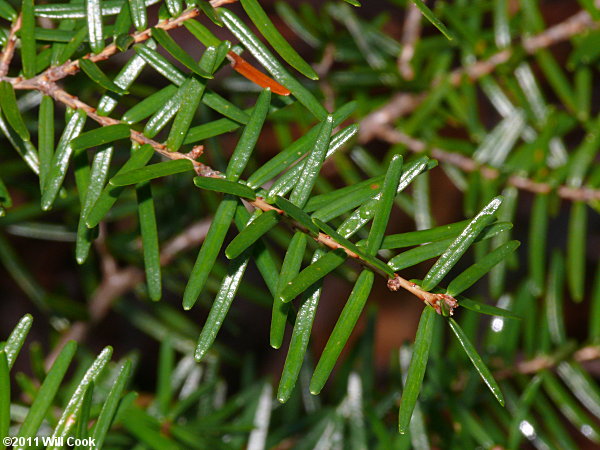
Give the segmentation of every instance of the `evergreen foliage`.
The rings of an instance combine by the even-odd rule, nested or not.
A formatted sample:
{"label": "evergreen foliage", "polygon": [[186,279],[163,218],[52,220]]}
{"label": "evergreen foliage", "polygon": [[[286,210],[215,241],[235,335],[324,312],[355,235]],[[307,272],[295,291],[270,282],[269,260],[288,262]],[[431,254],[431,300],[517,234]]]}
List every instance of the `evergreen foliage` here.
{"label": "evergreen foliage", "polygon": [[[585,362],[600,358],[600,269],[594,269],[600,205],[600,112],[597,106],[600,8],[587,0],[562,23],[547,26],[538,1],[438,2],[391,0],[385,3],[391,14],[404,13],[403,35],[396,40],[387,28],[390,13],[375,14],[355,0],[331,0],[316,7],[279,0],[273,12],[258,0],[188,0],[75,0],[68,3],[0,0],[0,129],[4,135],[0,173],[0,263],[32,302],[32,315],[54,327],[48,353],[26,340],[34,319],[26,314],[0,346],[0,435],[94,438],[97,448],[432,448],[518,448],[526,438],[537,448],[578,448],[578,435],[600,444],[600,388]],[[160,344],[154,393],[138,394],[134,382],[141,354],[135,352],[113,362],[111,346],[94,355],[77,343],[112,310]],[[271,381],[256,374],[250,358],[241,363],[238,349],[220,343],[221,329],[229,327],[238,296],[259,304],[270,317],[269,345],[286,355],[280,379]],[[378,385],[373,361],[376,315],[366,304],[379,284],[389,296],[423,305],[414,342],[395,351],[387,386]],[[11,236],[71,243],[87,304],[83,306],[64,290],[48,291],[11,240]],[[327,280],[336,277],[352,287],[322,352],[314,359],[309,345]],[[462,195],[464,209],[458,222],[437,224],[435,178],[446,177]],[[564,321],[573,301],[589,322],[574,331]],[[237,388],[229,388],[220,369],[224,364],[242,368]],[[571,42],[565,67],[549,49],[563,40]],[[399,214],[411,219],[411,231],[390,233]],[[356,342],[349,343],[361,316],[366,316],[367,328]],[[29,352],[31,365],[26,374],[12,369]],[[207,319],[198,325],[192,313],[207,308]],[[275,142],[276,152],[265,160],[265,142]],[[529,206],[524,222],[518,208]],[[300,51],[299,40],[313,51]],[[420,272],[419,280],[405,275]]]}

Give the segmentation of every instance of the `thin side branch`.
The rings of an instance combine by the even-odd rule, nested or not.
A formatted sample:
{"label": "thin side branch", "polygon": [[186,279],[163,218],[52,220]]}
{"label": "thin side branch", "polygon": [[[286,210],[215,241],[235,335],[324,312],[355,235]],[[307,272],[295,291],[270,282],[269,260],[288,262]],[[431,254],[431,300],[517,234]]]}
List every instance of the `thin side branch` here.
{"label": "thin side branch", "polygon": [[[92,295],[88,305],[89,321],[76,321],[61,337],[59,343],[48,356],[45,362],[46,367],[50,367],[66,343],[71,340],[78,342],[85,340],[91,328],[104,319],[109,312],[116,299],[129,292],[144,280],[144,273],[141,269],[132,266],[119,268],[117,262],[105,246],[105,229],[101,222],[99,238],[94,242],[101,260],[102,281]],[[181,252],[195,247],[204,241],[212,219],[208,218],[193,224],[165,243],[160,254],[160,266],[166,266]]]}
{"label": "thin side branch", "polygon": [[[417,94],[409,93],[399,93],[392,97],[391,101],[367,116],[361,122],[359,140],[364,143],[376,138],[378,128],[391,123],[412,111],[424,101],[427,95],[422,93]],[[581,11],[562,22],[549,28],[537,35],[523,39],[522,45],[527,54],[532,54],[539,50],[569,39],[587,29],[597,28],[598,24],[590,16],[587,12]],[[515,49],[505,49],[493,55],[485,61],[478,61],[467,67],[454,70],[449,76],[452,86],[458,86],[463,80],[466,75],[472,81],[480,78],[492,72],[498,66],[508,61],[514,53]],[[432,83],[431,89],[439,84],[441,80],[437,80]]]}
{"label": "thin side branch", "polygon": [[[79,59],[73,61],[69,61],[59,66],[49,68],[45,71],[30,80],[33,81],[40,78],[42,82],[49,81],[57,81],[78,72],[80,68],[79,65]],[[190,8],[182,13],[180,16],[158,22],[153,28],[159,28],[166,31],[180,27],[187,20],[194,18],[200,14],[198,8]],[[114,42],[104,48],[100,53],[96,54],[91,53],[84,56],[80,59],[88,59],[93,62],[98,62],[103,61],[120,52],[120,51]],[[135,43],[140,43],[148,40],[151,36],[151,27],[131,35]]]}
{"label": "thin side branch", "polygon": [[402,77],[407,80],[413,80],[415,74],[411,63],[421,32],[421,26],[422,14],[414,3],[410,2],[407,7],[406,16],[404,21],[402,39],[402,49],[398,58],[398,69]]}
{"label": "thin side branch", "polygon": [[[73,109],[78,109],[84,111],[88,117],[95,121],[102,126],[108,126],[124,123],[116,119],[98,114],[96,109],[60,88],[55,82],[49,80],[43,76],[39,76],[32,79],[12,78],[7,78],[7,81],[12,82],[14,89],[31,90],[36,90],[53,98],[57,101]],[[131,140],[140,144],[147,144],[153,147],[156,152],[169,159],[186,159],[191,161],[197,173],[202,176],[214,176],[217,172],[196,160],[202,150],[197,146],[190,153],[170,152],[165,145],[151,139],[137,131],[131,129]]]}
{"label": "thin side branch", "polygon": [[[407,147],[411,151],[417,153],[427,152],[435,159],[439,161],[448,163],[460,169],[465,172],[470,172],[479,171],[486,179],[495,179],[503,176],[502,172],[495,168],[483,165],[468,157],[461,154],[455,153],[436,147],[428,147],[426,143],[409,136],[404,133],[389,126],[384,126],[379,128],[376,136],[385,141],[392,144],[401,144]],[[550,193],[556,190],[558,195],[566,200],[587,202],[600,200],[600,190],[584,187],[580,188],[576,188],[563,185],[556,187],[546,183],[537,182],[525,177],[514,175],[510,175],[507,180],[507,184],[523,190],[538,194],[545,194]]]}
{"label": "thin side branch", "polygon": [[13,58],[17,39],[16,34],[19,30],[21,26],[22,20],[22,16],[20,13],[12,26],[11,26],[5,47],[0,57],[0,77],[4,77],[7,75],[12,58]]}
{"label": "thin side branch", "polygon": [[[526,361],[522,361],[512,367],[500,370],[494,373],[497,379],[504,379],[516,374],[534,374],[546,370],[554,368],[566,359],[564,354],[557,358],[551,355],[542,355]],[[583,363],[600,359],[600,345],[589,345],[579,349],[570,355],[570,359],[580,363]]]}

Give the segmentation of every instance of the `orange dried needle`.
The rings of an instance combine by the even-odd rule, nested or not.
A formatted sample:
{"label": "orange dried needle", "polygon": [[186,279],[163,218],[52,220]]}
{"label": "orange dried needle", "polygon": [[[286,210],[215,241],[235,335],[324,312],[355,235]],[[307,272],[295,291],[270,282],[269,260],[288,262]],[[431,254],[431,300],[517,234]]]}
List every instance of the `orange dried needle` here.
{"label": "orange dried needle", "polygon": [[273,93],[286,96],[291,93],[288,89],[283,86],[254,67],[241,57],[232,51],[228,51],[228,58],[231,63],[232,68],[246,78],[256,84],[264,88],[270,88]]}

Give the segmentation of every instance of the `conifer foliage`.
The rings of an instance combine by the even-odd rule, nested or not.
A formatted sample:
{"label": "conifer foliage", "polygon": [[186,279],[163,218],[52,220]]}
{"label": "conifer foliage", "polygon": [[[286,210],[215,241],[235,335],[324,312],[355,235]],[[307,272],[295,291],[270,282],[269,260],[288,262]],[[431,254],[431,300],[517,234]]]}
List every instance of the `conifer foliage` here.
{"label": "conifer foliage", "polygon": [[[0,343],[0,435],[17,437],[42,436],[94,438],[96,448],[365,448],[518,448],[525,438],[538,448],[577,448],[575,429],[591,442],[600,443],[600,390],[585,363],[600,356],[600,276],[591,267],[600,207],[600,118],[597,106],[600,8],[591,1],[580,0],[563,23],[546,25],[542,1],[436,2],[393,0],[374,5],[353,0],[331,0],[314,7],[301,2],[245,0],[83,0],[47,2],[0,0],[0,129],[3,134],[0,173],[0,262],[34,307]],[[378,386],[373,364],[375,317],[366,304],[380,285],[393,297],[423,306],[413,343],[395,352],[386,388]],[[138,395],[134,382],[141,354],[133,353],[113,362],[111,346],[93,356],[78,343],[112,311],[160,343],[154,393]],[[270,318],[269,345],[286,355],[279,380],[263,380],[220,337],[233,324],[238,296],[257,303]],[[69,242],[88,303],[86,307],[61,290],[48,290],[10,239],[14,237]],[[311,352],[311,335],[331,278],[343,279],[351,289],[321,354]],[[464,200],[459,222],[437,224],[435,177],[447,179]],[[57,339],[47,350],[26,341],[34,320],[48,320]],[[573,302],[589,316],[587,332],[572,333],[564,319]],[[243,364],[239,390],[230,393],[219,366]],[[25,374],[12,369],[25,344],[32,364]],[[555,43],[570,43],[566,65],[551,51]],[[399,213],[410,220],[412,230],[393,234]],[[348,342],[362,316],[367,328],[352,346]],[[208,311],[202,324],[191,318],[199,308]],[[402,24],[401,36],[389,31],[389,22]],[[529,204],[526,220],[520,220],[519,206]],[[266,146],[277,149],[265,158]]]}

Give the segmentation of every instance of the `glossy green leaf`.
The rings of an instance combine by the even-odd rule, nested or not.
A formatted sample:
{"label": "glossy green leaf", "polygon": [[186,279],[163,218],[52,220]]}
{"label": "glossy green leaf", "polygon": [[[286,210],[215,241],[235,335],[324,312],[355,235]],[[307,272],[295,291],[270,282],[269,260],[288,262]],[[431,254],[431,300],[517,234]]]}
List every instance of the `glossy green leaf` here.
{"label": "glossy green leaf", "polygon": [[590,311],[589,318],[589,331],[588,331],[590,340],[597,342],[600,338],[600,261],[597,265],[595,275],[594,282],[592,290]]}
{"label": "glossy green leaf", "polygon": [[342,249],[337,249],[328,252],[316,262],[300,272],[298,276],[288,283],[279,296],[284,302],[288,302],[307,290],[311,286],[342,264],[347,258],[346,252]]}
{"label": "glossy green leaf", "polygon": [[10,125],[24,141],[30,141],[30,136],[29,132],[18,107],[14,90],[12,84],[6,81],[0,81],[0,107],[6,119]]}
{"label": "glossy green leaf", "polygon": [[[247,182],[250,187],[256,188],[265,183],[290,166],[296,160],[313,147],[321,129],[320,123],[311,128],[310,130],[290,145],[281,151],[265,164],[252,173]],[[337,109],[333,115],[333,126],[337,127],[352,114],[356,107],[356,102],[350,102]],[[334,140],[338,133],[331,139]]]}
{"label": "glossy green leaf", "polygon": [[[52,438],[67,437],[75,423],[71,418],[76,417],[81,407],[81,403],[84,395],[91,382],[95,382],[110,359],[112,355],[112,347],[105,347],[85,373],[79,382],[66,407],[65,407],[52,435]],[[58,450],[58,446],[49,446],[47,449]]]}
{"label": "glossy green leaf", "polygon": [[393,249],[406,247],[444,240],[450,238],[457,236],[467,225],[470,221],[466,220],[446,225],[436,227],[429,229],[385,236],[381,246],[382,249]]}
{"label": "glossy green leaf", "polygon": [[149,296],[152,300],[156,301],[160,300],[162,293],[162,288],[160,258],[159,243],[155,211],[151,185],[149,181],[136,184],[136,190],[138,206],[138,211],[141,234],[145,270]]}
{"label": "glossy green leaf", "polygon": [[186,79],[182,72],[156,51],[144,44],[137,44],[132,47],[141,57],[145,59],[148,64],[167,79],[179,87]]}
{"label": "glossy green leaf", "polygon": [[403,158],[399,155],[395,155],[390,162],[381,191],[381,197],[378,202],[374,217],[372,226],[366,244],[366,252],[373,255],[378,252],[384,237],[399,183],[402,172]]}
{"label": "glossy green leaf", "polygon": [[34,173],[39,174],[39,160],[36,149],[30,141],[24,141],[7,123],[0,113],[0,130],[22,159],[24,160]]}
{"label": "glossy green leaf", "polygon": [[310,233],[315,234],[319,234],[319,229],[307,214],[303,210],[292,203],[286,199],[280,196],[278,196],[275,201],[275,204],[285,212],[285,214],[307,229]]}
{"label": "glossy green leaf", "polygon": [[269,210],[261,214],[254,220],[242,231],[237,235],[225,249],[225,254],[228,259],[236,258],[249,247],[280,222],[281,216],[276,210]]}
{"label": "glossy green leaf", "polygon": [[[124,186],[113,186],[109,184],[104,189],[87,216],[86,224],[89,228],[93,228],[99,224],[114,204],[123,190]],[[144,166],[151,159],[154,154],[153,148],[149,145],[144,145],[140,147],[133,149],[131,156],[123,166],[117,172],[115,176]]]}
{"label": "glossy green leaf", "polygon": [[310,384],[310,392],[315,395],[320,393],[330,375],[360,316],[368,298],[372,288],[374,279],[374,273],[369,270],[363,270],[359,276],[329,338],[313,374]]}
{"label": "glossy green leaf", "polygon": [[204,78],[212,78],[211,74],[205,70],[201,69],[197,62],[180,46],[175,41],[167,32],[159,28],[152,28],[152,37],[171,55],[191,71]]}
{"label": "glossy green leaf", "polygon": [[199,188],[233,195],[253,200],[256,198],[256,193],[251,189],[245,185],[238,182],[230,181],[222,178],[210,177],[194,177],[194,184]]}
{"label": "glossy green leaf", "polygon": [[[94,383],[92,382],[86,392],[82,401],[82,404],[75,431],[76,438],[80,439],[84,439],[89,437],[89,433],[88,426],[90,418],[90,413],[94,391]],[[78,445],[80,446],[75,446],[75,450],[84,450],[83,445]]]}
{"label": "glossy green leaf", "polygon": [[54,102],[52,98],[48,96],[44,96],[41,101],[40,106],[38,124],[38,147],[40,167],[40,188],[44,188],[49,171],[54,152]]}
{"label": "glossy green leaf", "polygon": [[51,208],[64,180],[71,156],[73,151],[69,143],[79,135],[85,123],[86,117],[85,112],[81,110],[77,110],[71,117],[64,129],[55,152],[52,162],[52,166],[49,172],[43,192],[41,202],[42,210],[48,210]]}
{"label": "glossy green leaf", "polygon": [[271,91],[268,89],[262,91],[257,100],[250,117],[231,157],[226,172],[226,179],[233,181],[237,181],[248,163],[251,154],[255,147],[268,112],[271,99]]}
{"label": "glossy green leaf", "polygon": [[83,133],[71,141],[70,145],[73,150],[77,151],[99,146],[119,140],[129,138],[131,132],[129,126],[124,124],[118,124],[106,126]]}
{"label": "glossy green leaf", "polygon": [[122,186],[140,183],[146,181],[170,175],[187,172],[193,170],[193,165],[191,161],[187,159],[174,159],[142,167],[129,170],[116,175],[110,180],[110,184],[114,186]]}
{"label": "glossy green leaf", "polygon": [[568,231],[567,258],[567,277],[569,290],[573,299],[578,302],[582,301],[584,297],[584,293],[586,257],[587,216],[587,206],[582,202],[572,202]]}
{"label": "glossy green leaf", "polygon": [[[276,296],[279,273],[279,264],[271,253],[269,249],[262,241],[258,241],[253,247],[252,253],[254,258],[254,261],[268,289],[272,296]],[[251,215],[243,204],[238,204],[234,218],[235,225],[239,232],[243,230],[250,219]]]}
{"label": "glossy green leaf", "polygon": [[549,217],[549,205],[550,197],[546,194],[540,194],[535,197],[533,202],[530,221],[528,248],[528,263],[532,286],[535,292],[539,293],[542,291],[546,269],[546,246]]}
{"label": "glossy green leaf", "polygon": [[1,17],[9,21],[14,21],[17,17],[17,13],[11,5],[7,2],[3,0],[0,3],[0,17]]}
{"label": "glossy green leaf", "polygon": [[89,78],[100,86],[110,91],[123,95],[129,93],[116,84],[111,80],[106,75],[95,63],[88,59],[79,59],[79,65],[82,70]]}
{"label": "glossy green leaf", "polygon": [[175,351],[171,342],[171,338],[168,334],[161,342],[158,357],[158,371],[156,385],[156,395],[153,404],[162,416],[166,415],[170,407],[172,400],[174,391],[173,384],[173,375],[175,360]]}
{"label": "glossy green leaf", "polygon": [[587,438],[596,443],[600,442],[600,428],[596,423],[580,405],[575,400],[569,392],[563,386],[554,375],[546,371],[543,381],[544,388],[555,405],[574,427],[582,432]]}
{"label": "glossy green leaf", "polygon": [[183,143],[186,144],[192,144],[213,137],[222,135],[234,131],[241,127],[240,123],[234,120],[227,118],[222,118],[190,128]]}
{"label": "glossy green leaf", "polygon": [[560,253],[555,251],[552,255],[545,298],[546,321],[550,337],[553,343],[557,345],[563,345],[567,341],[565,329],[563,304],[564,278],[565,265],[563,257]]}
{"label": "glossy green leaf", "polygon": [[61,48],[56,47],[56,57],[53,56],[53,61],[58,65],[63,64],[71,58],[79,48],[86,39],[88,35],[88,31],[86,26],[79,29],[75,34],[71,40]]}
{"label": "glossy green leaf", "polygon": [[358,246],[341,235],[334,229],[320,220],[315,218],[313,221],[318,227],[322,231],[336,242],[357,255],[359,259],[363,261],[379,272],[389,277],[394,277],[395,275],[392,269],[377,257],[366,252],[364,246]]}
{"label": "glossy green leaf", "polygon": [[520,428],[522,423],[526,418],[529,412],[530,407],[537,395],[539,391],[543,377],[538,375],[533,378],[528,384],[520,398],[516,407],[515,408],[516,413],[513,418],[511,423],[508,444],[508,449],[517,449],[521,436],[521,432]]}
{"label": "glossy green leaf", "polygon": [[600,390],[595,381],[585,369],[577,362],[570,362],[565,361],[560,363],[557,368],[557,373],[561,379],[568,387],[575,397],[596,417],[600,417]]}
{"label": "glossy green leaf", "polygon": [[85,0],[86,13],[88,33],[91,48],[94,53],[100,53],[104,48],[104,35],[102,19],[102,9],[100,0]]}
{"label": "glossy green leaf", "polygon": [[241,0],[242,5],[249,17],[261,33],[282,58],[298,71],[307,77],[314,80],[318,80],[318,76],[309,64],[301,58],[301,57],[292,47],[279,32],[270,19],[257,0]]}
{"label": "glossy green leaf", "polygon": [[[248,264],[249,260],[249,254],[243,253],[231,262],[210,310],[209,315],[199,337],[194,355],[195,361],[200,361],[212,345],[236,294]],[[247,226],[251,226],[254,221],[258,219],[254,215]]]}
{"label": "glossy green leaf", "polygon": [[294,96],[316,117],[321,121],[326,119],[327,111],[303,85],[291,75],[285,69],[267,48],[237,16],[222,7],[219,11],[219,15],[225,25],[240,41],[260,63],[273,77],[276,81],[291,91]]}
{"label": "glossy green leaf", "polygon": [[13,366],[16,359],[31,328],[33,320],[32,315],[27,314],[20,319],[20,320],[4,343],[0,350],[6,354],[7,362],[9,369]]}
{"label": "glossy green leaf", "polygon": [[519,247],[520,242],[512,240],[495,249],[474,264],[469,267],[450,282],[447,289],[446,294],[454,297],[467,289],[484,276],[497,264],[506,258]]}
{"label": "glossy green leaf", "polygon": [[93,231],[89,229],[86,225],[87,216],[102,193],[107,178],[113,152],[113,147],[106,147],[98,151],[94,157],[87,190],[84,194],[84,199],[82,203],[77,232],[76,245],[76,260],[79,264],[83,264],[87,258],[94,236]]}
{"label": "glossy green leaf", "polygon": [[[297,183],[298,178],[301,178],[306,166],[308,162],[308,156],[292,167],[275,182],[269,190],[268,197],[272,198],[277,195],[285,195],[293,189]],[[330,140],[329,147],[325,155],[325,159],[328,158],[344,146],[358,131],[358,125],[354,124],[347,127],[340,131]]]}
{"label": "glossy green leaf", "polygon": [[199,105],[203,94],[205,85],[201,83],[196,79],[192,77],[186,80],[181,86],[180,91],[181,98],[186,100],[181,102],[168,137],[166,144],[169,151],[177,151],[183,143]]}
{"label": "glossy green leaf", "polygon": [[290,304],[282,301],[279,294],[283,291],[288,282],[291,282],[299,273],[307,244],[307,235],[301,232],[295,232],[287,249],[280,273],[277,288],[277,292],[274,298],[272,313],[270,332],[270,343],[273,348],[277,349],[281,347],[284,338],[285,326],[289,312]]}
{"label": "glossy green leaf", "polygon": [[20,31],[21,41],[21,57],[23,69],[23,74],[25,78],[33,78],[36,74],[36,44],[34,32],[35,27],[34,6],[34,0],[22,0],[21,7],[21,14],[22,14]]}
{"label": "glossy green leaf", "polygon": [[[9,368],[6,354],[4,351],[0,351],[0,435],[4,437],[9,435],[9,430],[11,419],[10,414],[11,392],[11,384]],[[3,443],[0,448],[4,449],[7,446]]]}
{"label": "glossy green leaf", "polygon": [[[312,216],[326,222],[360,205],[380,191],[384,176],[385,175],[381,175],[364,180],[358,183],[336,189],[329,192],[311,197],[305,207],[306,212],[314,212]],[[337,211],[331,212],[330,209],[335,209],[340,202],[345,209],[345,203],[352,203],[351,207],[340,212]]]}
{"label": "glossy green leaf", "polygon": [[[136,80],[146,66],[145,60],[138,55],[133,55],[122,68],[112,82],[122,89],[127,90]],[[121,98],[121,96],[111,92],[104,94],[98,103],[97,111],[100,116],[107,116],[115,109]]]}
{"label": "glossy green leaf", "polygon": [[[310,335],[321,293],[321,283],[319,282],[309,287],[302,296],[302,304],[297,314],[288,351],[281,376],[277,393],[277,398],[279,402],[284,403],[289,399],[296,383],[305,357]],[[313,266],[325,253],[323,249],[317,249],[315,252],[311,262]]]}
{"label": "glossy green leaf", "polygon": [[423,0],[411,0],[417,7],[421,12],[425,18],[431,22],[448,40],[452,40],[454,37],[453,35],[446,27],[435,15],[424,2]]}
{"label": "glossy green leaf", "polygon": [[[395,272],[443,254],[452,243],[455,240],[451,238],[440,241],[436,241],[416,247],[407,251],[401,253],[389,260],[388,264]],[[498,222],[485,228],[483,232],[476,238],[475,242],[484,241],[512,228],[511,223]]]}
{"label": "glossy green leaf", "polygon": [[249,115],[241,109],[218,94],[208,89],[205,93],[201,101],[207,106],[222,115],[238,122],[246,124],[249,119]]}
{"label": "glossy green leaf", "polygon": [[128,359],[120,368],[117,378],[112,386],[96,422],[91,437],[95,443],[95,448],[102,448],[107,434],[115,416],[119,402],[128,382],[131,370],[131,363]]}
{"label": "glossy green leaf", "polygon": [[490,305],[472,300],[461,296],[458,299],[459,305],[464,308],[478,313],[490,315],[515,319],[521,319],[521,317],[517,315],[510,311]]}
{"label": "glossy green leaf", "polygon": [[477,371],[494,396],[503,407],[504,405],[504,398],[499,386],[491,373],[483,361],[463,330],[456,322],[454,319],[450,318],[448,320],[450,327],[457,338],[461,346],[475,367]]}
{"label": "glossy green leaf", "polygon": [[416,335],[410,364],[408,370],[400,405],[399,416],[399,431],[402,435],[407,432],[421,388],[427,364],[433,333],[433,323],[435,312],[431,307],[425,307],[421,315]]}
{"label": "glossy green leaf", "polygon": [[314,147],[307,157],[303,172],[297,181],[293,191],[290,196],[290,202],[301,208],[305,205],[312,191],[325,157],[330,142],[333,123],[333,117],[330,115],[323,121],[318,134]]}
{"label": "glossy green leaf", "polygon": [[197,38],[201,42],[207,47],[217,47],[221,42],[211,31],[198,21],[185,21],[183,24],[187,30]]}
{"label": "glossy green leaf", "polygon": [[147,97],[124,113],[122,117],[122,121],[129,124],[136,123],[150,116],[163,106],[167,100],[172,98],[177,91],[177,87],[169,84],[168,86]]}
{"label": "glossy green leaf", "polygon": [[294,8],[285,2],[275,2],[275,8],[279,16],[294,33],[312,47],[318,47],[321,42],[315,31],[308,29],[308,28]]}
{"label": "glossy green leaf", "polygon": [[152,116],[147,122],[144,128],[143,133],[145,137],[154,138],[159,133],[178,112],[183,102],[183,88],[179,88],[174,95],[164,101],[164,103],[158,106]]}
{"label": "glossy green leaf", "polygon": [[237,198],[226,195],[219,205],[215,213],[208,232],[200,250],[184,292],[183,299],[183,308],[187,310],[191,309],[196,302],[207,280],[222,246],[226,234],[228,230],[236,210],[237,202]]}
{"label": "glossy green leaf", "polygon": [[73,357],[77,348],[77,344],[73,341],[69,341],[63,348],[52,365],[41,386],[35,399],[28,412],[26,417],[19,430],[18,436],[25,437],[35,436],[52,404]]}
{"label": "glossy green leaf", "polygon": [[600,143],[600,118],[596,118],[589,126],[589,130],[583,141],[575,151],[570,159],[568,167],[567,181],[570,186],[579,187],[583,185],[586,176],[589,170],[592,166],[597,154],[597,150]]}
{"label": "glossy green leaf", "polygon": [[182,9],[182,1],[180,0],[165,0],[165,4],[169,13],[172,17],[175,17],[181,13]]}
{"label": "glossy green leaf", "polygon": [[131,18],[134,25],[137,31],[141,31],[147,28],[148,25],[146,8],[145,4],[143,0],[128,0]]}
{"label": "glossy green leaf", "polygon": [[[338,228],[338,232],[344,237],[349,238],[364,226],[368,221],[372,219],[375,213],[376,207],[381,194],[376,194],[371,200],[365,203],[355,210]],[[429,159],[426,157],[420,157],[404,165],[404,169],[398,187],[397,194],[401,192],[413,181],[415,177],[428,168],[428,163]]]}
{"label": "glossy green leaf", "polygon": [[496,197],[486,205],[440,257],[426,275],[421,286],[424,290],[430,290],[438,284],[456,263],[466,251],[485,227],[491,223],[494,219],[495,214],[502,202],[502,197]]}

